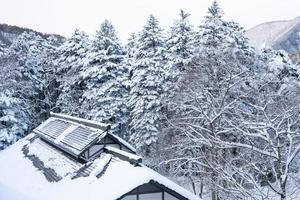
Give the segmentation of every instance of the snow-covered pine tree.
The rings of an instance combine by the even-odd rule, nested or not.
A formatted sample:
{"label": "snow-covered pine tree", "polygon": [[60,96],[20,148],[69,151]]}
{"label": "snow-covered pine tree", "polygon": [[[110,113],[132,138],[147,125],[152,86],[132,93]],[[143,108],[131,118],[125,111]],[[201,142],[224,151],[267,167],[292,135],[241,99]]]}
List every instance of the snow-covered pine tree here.
{"label": "snow-covered pine tree", "polygon": [[20,80],[21,74],[15,70],[16,66],[15,65],[15,57],[8,56],[7,50],[0,58],[0,66],[1,70],[0,77],[0,134],[0,150],[1,150],[14,143],[26,134],[29,126],[29,120],[26,113],[25,108],[24,100],[18,97],[12,95],[17,93],[15,92],[11,92],[17,89],[15,82]]}
{"label": "snow-covered pine tree", "polygon": [[216,47],[222,43],[226,39],[227,31],[228,31],[224,21],[223,18],[224,13],[223,12],[216,0],[214,0],[212,4],[208,9],[208,15],[205,16],[205,18],[204,22],[200,26],[200,30],[199,32],[195,34],[194,44],[196,48],[200,45],[205,45],[213,47]]}
{"label": "snow-covered pine tree", "polygon": [[131,134],[130,139],[138,149],[142,150],[144,154],[148,155],[153,146],[157,141],[158,136],[161,131],[159,120],[161,119],[161,100],[164,90],[164,85],[166,78],[166,63],[164,58],[166,49],[165,46],[165,42],[162,30],[159,26],[157,19],[151,14],[143,30],[138,34],[136,44],[137,49],[135,53],[130,86],[130,95],[129,104],[131,108],[131,119],[130,128]]}
{"label": "snow-covered pine tree", "polygon": [[[19,36],[10,47],[7,56],[11,59],[11,63],[7,64],[12,65],[11,69],[15,77],[8,77],[8,83],[11,83],[9,89],[14,88],[12,91],[14,92],[13,96],[18,97],[26,101],[26,112],[30,120],[31,126],[36,126],[34,125],[39,124],[41,119],[43,118],[39,115],[43,115],[43,107],[39,105],[42,102],[40,98],[44,98],[43,94],[43,90],[44,84],[42,74],[43,73],[42,64],[43,60],[42,59],[43,52],[42,45],[43,39],[39,36],[32,32],[25,32]],[[19,80],[16,83],[15,80]]]}
{"label": "snow-covered pine tree", "polygon": [[31,33],[23,32],[10,47],[4,59],[7,67],[10,69],[10,73],[5,78],[5,84],[9,90],[13,92],[13,96],[25,100],[24,109],[30,120],[30,127],[28,128],[34,127],[46,118],[49,114],[52,102],[49,98],[50,91],[48,90],[49,82],[48,76],[53,67],[51,63],[54,58],[49,55],[55,52],[55,47],[49,41],[42,38],[34,33],[30,32]]}
{"label": "snow-covered pine tree", "polygon": [[77,116],[84,111],[80,110],[82,109],[80,99],[83,94],[83,88],[81,83],[80,74],[83,69],[83,62],[87,55],[87,52],[90,46],[89,42],[88,37],[85,33],[77,29],[73,33],[71,37],[66,40],[63,45],[59,47],[58,51],[60,56],[57,60],[59,78],[60,86],[60,94],[57,102],[57,106],[60,111],[64,113]]}
{"label": "snow-covered pine tree", "polygon": [[266,65],[268,71],[277,77],[278,77],[283,83],[285,78],[293,77],[297,77],[299,76],[298,69],[297,65],[293,64],[293,63],[288,54],[288,53],[283,50],[275,50],[268,48],[266,48],[261,50],[261,55],[260,55],[262,60]]}
{"label": "snow-covered pine tree", "polygon": [[188,20],[189,14],[185,13],[182,9],[180,12],[180,19],[176,20],[171,28],[168,38],[166,42],[167,48],[167,53],[168,65],[170,65],[170,67],[171,73],[170,71],[171,78],[176,80],[178,77],[179,73],[184,71],[190,61],[190,59],[192,56],[194,51],[192,42],[193,38],[193,30],[192,26],[189,22]]}
{"label": "snow-covered pine tree", "polygon": [[132,33],[125,47],[126,55],[123,63],[127,66],[129,74],[129,79],[131,79],[133,66],[134,61],[134,57],[137,51],[137,35],[136,33]]}
{"label": "snow-covered pine tree", "polygon": [[174,21],[174,24],[171,26],[166,43],[167,49],[166,54],[168,70],[168,74],[167,83],[165,87],[166,93],[163,99],[163,103],[166,110],[165,114],[168,115],[172,113],[172,108],[168,108],[168,102],[172,100],[172,96],[176,88],[176,84],[178,80],[185,72],[187,68],[191,63],[191,59],[193,55],[194,50],[193,41],[194,34],[192,25],[189,22],[188,18],[191,14],[186,13],[182,10],[180,10],[180,18]]}
{"label": "snow-covered pine tree", "polygon": [[0,94],[0,150],[1,150],[14,143],[19,139],[23,137],[27,133],[28,127],[28,119],[25,112],[23,110],[21,104],[21,100],[17,98],[12,96],[9,92],[5,92],[1,91]]}
{"label": "snow-covered pine tree", "polygon": [[133,58],[134,57],[137,50],[136,47],[137,49],[137,44],[136,46],[137,40],[137,35],[136,33],[132,33],[130,36],[130,38],[129,38],[127,43],[125,47],[126,51],[126,55],[127,54],[129,58]]}
{"label": "snow-covered pine tree", "polygon": [[125,52],[118,37],[115,29],[111,23],[106,19],[101,25],[100,30],[98,30],[93,41],[92,42],[91,49],[88,53],[83,71],[81,73],[81,77],[83,80],[86,88],[83,94],[83,108],[87,111],[86,116],[94,120],[111,124],[111,131],[114,133],[122,136],[126,130],[127,124],[127,109],[126,102],[128,89],[125,84],[128,77],[128,72],[126,67],[122,63]]}
{"label": "snow-covered pine tree", "polygon": [[41,73],[43,84],[43,88],[42,92],[44,97],[41,102],[41,106],[44,108],[44,112],[43,119],[45,119],[49,117],[50,111],[58,112],[57,111],[56,106],[59,94],[58,70],[58,66],[56,61],[57,59],[60,55],[57,49],[61,45],[62,41],[58,40],[55,36],[49,36],[42,41],[42,48],[41,57],[42,61],[41,66],[42,70]]}

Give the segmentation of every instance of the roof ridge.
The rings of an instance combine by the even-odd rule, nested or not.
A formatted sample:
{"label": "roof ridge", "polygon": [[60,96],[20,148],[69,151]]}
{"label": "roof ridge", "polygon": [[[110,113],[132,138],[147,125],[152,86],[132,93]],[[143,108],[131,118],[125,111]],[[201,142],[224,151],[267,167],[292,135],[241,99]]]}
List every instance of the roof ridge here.
{"label": "roof ridge", "polygon": [[103,130],[107,130],[110,125],[108,124],[97,122],[98,121],[89,120],[81,118],[68,115],[64,114],[62,114],[51,112],[50,115],[50,117],[54,117],[60,119],[68,120],[74,122],[85,125],[86,126],[94,128]]}

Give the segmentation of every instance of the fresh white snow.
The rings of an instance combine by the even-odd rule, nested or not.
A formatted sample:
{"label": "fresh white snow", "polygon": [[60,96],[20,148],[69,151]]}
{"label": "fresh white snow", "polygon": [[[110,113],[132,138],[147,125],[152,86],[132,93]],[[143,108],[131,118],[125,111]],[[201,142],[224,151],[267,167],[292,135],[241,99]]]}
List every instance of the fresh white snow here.
{"label": "fresh white snow", "polygon": [[104,169],[110,161],[112,157],[111,155],[107,154],[102,157],[96,159],[93,164],[96,166],[91,173],[92,174],[95,176],[97,176],[102,173]]}
{"label": "fresh white snow", "polygon": [[264,23],[254,27],[246,31],[246,36],[250,39],[250,43],[257,49],[259,50],[266,47],[271,47],[284,37],[285,35],[297,25],[300,24],[300,19],[299,17],[292,20],[280,21],[276,21]]}
{"label": "fresh white snow", "polygon": [[[199,200],[199,198],[173,182],[143,165],[136,167],[127,162],[107,154],[93,162],[96,166],[90,176],[77,178],[72,180],[70,176],[68,176],[68,172],[73,172],[76,168],[73,162],[60,160],[60,155],[52,154],[54,150],[48,150],[42,142],[38,139],[31,143],[29,140],[34,134],[30,135],[4,150],[0,154],[0,179],[1,193],[11,200],[19,200],[22,195],[23,199],[44,200],[63,200],[67,199],[78,200],[90,200],[97,199],[114,200],[125,194],[141,184],[147,183],[152,180],[164,185],[182,195],[192,200]],[[45,166],[52,168],[58,174],[64,177],[60,182],[48,182],[42,172],[38,170],[28,158],[24,157],[22,149],[25,145],[29,145],[29,153],[35,155],[44,162]],[[112,159],[104,174],[99,178],[95,178],[106,166],[110,159]]]}
{"label": "fresh white snow", "polygon": [[118,149],[117,148],[108,146],[109,147],[105,147],[106,149],[112,152],[115,152],[126,157],[131,159],[136,160],[142,159],[142,158],[141,156],[126,152],[122,150]]}

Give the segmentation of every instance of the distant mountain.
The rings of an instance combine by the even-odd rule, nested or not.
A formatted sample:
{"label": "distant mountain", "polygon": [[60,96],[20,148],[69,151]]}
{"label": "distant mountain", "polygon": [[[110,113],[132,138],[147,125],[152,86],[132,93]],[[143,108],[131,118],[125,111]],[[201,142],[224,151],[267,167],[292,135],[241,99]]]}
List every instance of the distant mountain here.
{"label": "distant mountain", "polygon": [[44,38],[51,36],[55,36],[58,40],[60,42],[64,40],[64,37],[59,35],[53,34],[46,34],[35,31],[31,29],[14,26],[6,24],[0,24],[0,44],[1,42],[8,46],[21,34],[26,31],[27,32],[34,32]]}
{"label": "distant mountain", "polygon": [[250,29],[245,33],[250,40],[250,42],[256,49],[260,49],[266,47],[271,47],[275,49],[282,49],[288,52],[294,61],[299,62],[300,60],[300,17],[290,20],[269,22],[258,25]]}

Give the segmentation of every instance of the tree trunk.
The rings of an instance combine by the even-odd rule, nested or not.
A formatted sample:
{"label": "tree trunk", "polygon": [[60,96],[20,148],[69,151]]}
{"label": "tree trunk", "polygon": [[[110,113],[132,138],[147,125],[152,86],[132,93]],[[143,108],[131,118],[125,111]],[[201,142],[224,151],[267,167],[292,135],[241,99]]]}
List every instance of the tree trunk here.
{"label": "tree trunk", "polygon": [[189,178],[191,182],[192,188],[195,195],[197,195],[196,187],[194,182],[192,178],[192,177],[189,176]]}
{"label": "tree trunk", "polygon": [[199,196],[201,199],[203,195],[203,191],[204,187],[203,181],[201,181],[199,195]]}
{"label": "tree trunk", "polygon": [[212,191],[212,200],[218,200],[218,196],[216,191]]}

